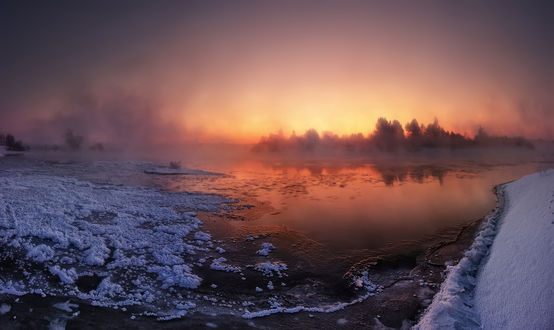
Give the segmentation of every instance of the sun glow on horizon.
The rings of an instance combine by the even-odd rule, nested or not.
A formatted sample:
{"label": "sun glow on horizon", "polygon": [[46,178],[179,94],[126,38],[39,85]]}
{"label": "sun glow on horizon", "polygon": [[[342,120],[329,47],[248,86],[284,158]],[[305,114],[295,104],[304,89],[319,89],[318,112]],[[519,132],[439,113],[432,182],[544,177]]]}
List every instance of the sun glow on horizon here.
{"label": "sun glow on horizon", "polygon": [[[424,4],[399,6],[385,2],[303,3],[293,2],[188,6],[185,2],[176,10],[159,10],[152,16],[152,8],[147,7],[117,14],[123,24],[95,26],[86,12],[73,8],[74,13],[57,12],[61,27],[79,25],[74,30],[44,29],[45,36],[35,37],[36,28],[28,30],[16,24],[11,27],[22,43],[13,40],[14,54],[4,62],[10,64],[5,85],[0,90],[0,111],[7,112],[0,122],[0,130],[9,130],[29,141],[57,140],[68,127],[92,138],[149,140],[153,134],[161,141],[183,141],[255,143],[263,136],[280,131],[301,134],[309,129],[343,135],[372,132],[379,117],[400,121],[403,125],[414,118],[423,123],[431,123],[436,117],[444,129],[473,135],[481,125],[493,134],[554,139],[554,112],[552,59],[545,41],[550,39],[544,28],[550,21],[537,21],[533,11],[523,13],[516,5],[499,8],[495,5],[476,3],[439,6]],[[31,44],[60,39],[49,48],[41,51],[33,61],[25,61]]]}

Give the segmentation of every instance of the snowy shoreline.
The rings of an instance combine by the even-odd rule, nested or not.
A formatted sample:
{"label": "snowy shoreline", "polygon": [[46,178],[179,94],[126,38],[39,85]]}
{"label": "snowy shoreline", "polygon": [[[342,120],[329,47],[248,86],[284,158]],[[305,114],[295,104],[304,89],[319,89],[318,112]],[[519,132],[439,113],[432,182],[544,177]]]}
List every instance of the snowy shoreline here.
{"label": "snowy shoreline", "polygon": [[[36,293],[45,296],[63,296],[85,300],[96,306],[117,307],[133,305],[154,306],[149,307],[161,315],[176,313],[180,315],[193,307],[187,289],[197,288],[203,282],[194,267],[214,246],[211,236],[201,230],[202,223],[196,216],[196,211],[217,211],[223,209],[229,201],[219,196],[188,193],[165,192],[147,188],[95,184],[73,178],[37,174],[31,169],[20,169],[0,174],[0,244],[3,248],[0,254],[5,268],[10,270],[0,275],[0,294],[22,295]],[[82,281],[97,282],[94,289],[82,287]],[[179,207],[189,211],[178,211]]]}
{"label": "snowy shoreline", "polygon": [[434,329],[457,328],[471,329],[514,328],[547,328],[554,323],[554,319],[549,311],[554,307],[553,288],[549,283],[554,274],[554,263],[550,254],[553,247],[554,222],[552,209],[554,180],[554,168],[525,176],[518,180],[498,185],[495,190],[498,197],[497,206],[485,219],[470,249],[465,252],[465,256],[457,265],[448,267],[448,275],[440,289],[414,329]]}

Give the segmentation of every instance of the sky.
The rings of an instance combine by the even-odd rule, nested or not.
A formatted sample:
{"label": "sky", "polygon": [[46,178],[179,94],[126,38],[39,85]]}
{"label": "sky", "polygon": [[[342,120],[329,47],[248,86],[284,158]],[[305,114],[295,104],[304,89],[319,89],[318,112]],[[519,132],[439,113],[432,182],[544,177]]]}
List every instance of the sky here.
{"label": "sky", "polygon": [[159,143],[202,142],[254,143],[262,136],[279,131],[301,133],[311,128],[343,134],[372,132],[378,117],[397,119],[403,124],[414,118],[426,123],[438,119],[444,128],[471,135],[481,126],[495,134],[554,139],[554,8],[550,1],[246,1],[208,1],[195,1],[3,1],[0,8],[0,132],[11,132],[29,142],[60,142],[64,131],[70,128],[90,141],[105,142],[127,140]]}

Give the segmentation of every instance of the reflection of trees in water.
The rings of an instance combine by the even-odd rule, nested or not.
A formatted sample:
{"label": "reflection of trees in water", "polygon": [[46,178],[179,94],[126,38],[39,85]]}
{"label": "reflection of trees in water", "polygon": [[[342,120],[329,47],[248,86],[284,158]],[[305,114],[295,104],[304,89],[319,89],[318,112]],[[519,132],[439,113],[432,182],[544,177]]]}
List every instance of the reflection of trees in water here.
{"label": "reflection of trees in water", "polygon": [[297,162],[287,162],[285,163],[264,163],[265,166],[277,171],[281,171],[285,173],[291,170],[299,173],[306,172],[311,176],[322,178],[322,177],[335,175],[340,176],[346,175],[345,171],[354,171],[361,175],[364,171],[368,174],[378,174],[383,182],[388,186],[392,186],[396,182],[400,183],[408,181],[419,183],[424,183],[427,179],[438,180],[441,185],[447,173],[452,171],[445,167],[434,165],[430,165],[398,166],[386,164],[370,164],[362,162],[311,163]]}
{"label": "reflection of trees in water", "polygon": [[426,166],[404,167],[381,167],[377,166],[373,168],[380,173],[384,183],[388,186],[392,186],[396,182],[402,183],[409,179],[413,182],[420,183],[424,183],[427,178],[437,179],[442,186],[444,177],[450,170],[446,168],[437,166]]}

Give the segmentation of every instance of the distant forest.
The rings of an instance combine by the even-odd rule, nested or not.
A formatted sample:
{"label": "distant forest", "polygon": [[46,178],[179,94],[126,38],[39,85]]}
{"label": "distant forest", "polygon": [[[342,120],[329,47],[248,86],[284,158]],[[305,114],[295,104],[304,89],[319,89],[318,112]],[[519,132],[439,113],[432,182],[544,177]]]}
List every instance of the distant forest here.
{"label": "distant forest", "polygon": [[363,152],[376,151],[389,152],[402,151],[415,152],[426,149],[457,149],[477,147],[511,147],[534,148],[533,144],[528,140],[522,137],[493,136],[486,133],[481,127],[475,137],[471,138],[461,134],[448,131],[441,127],[437,120],[427,125],[419,124],[415,118],[403,127],[398,120],[390,121],[384,118],[379,118],[374,131],[365,137],[362,133],[340,136],[332,133],[326,132],[321,135],[314,129],[310,129],[302,135],[293,134],[287,138],[282,134],[272,134],[263,138],[251,149],[255,152],[271,152],[290,151],[309,152],[317,149],[326,150],[342,150],[352,152]]}
{"label": "distant forest", "polygon": [[30,149],[28,148],[30,147],[24,145],[21,140],[16,140],[14,136],[10,134],[0,134],[0,145],[5,146],[6,146],[8,150],[13,151],[22,151]]}

